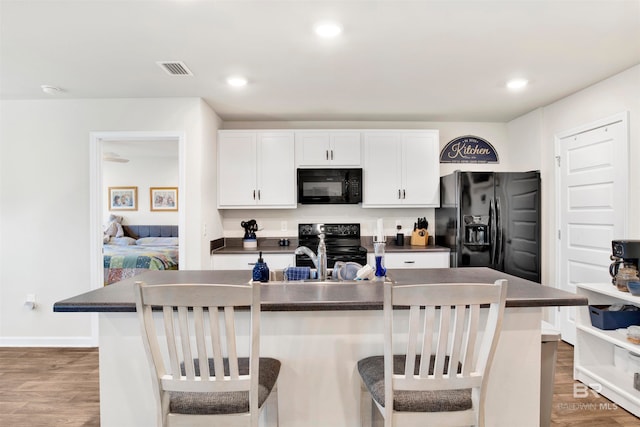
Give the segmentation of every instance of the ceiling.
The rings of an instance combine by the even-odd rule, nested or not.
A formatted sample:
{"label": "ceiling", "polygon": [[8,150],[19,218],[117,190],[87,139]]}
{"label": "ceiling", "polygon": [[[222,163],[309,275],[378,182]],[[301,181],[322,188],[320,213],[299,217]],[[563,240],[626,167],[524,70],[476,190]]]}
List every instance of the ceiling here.
{"label": "ceiling", "polygon": [[[434,1],[217,1],[195,0],[150,1],[62,1],[0,0],[0,99],[200,97],[225,121],[387,120],[396,121],[509,121],[640,63],[640,0]],[[316,21],[334,19],[343,27],[342,35],[334,39],[320,39],[311,31]],[[169,76],[156,61],[183,61],[194,76]],[[526,89],[513,94],[504,87],[507,78],[524,77],[530,82]],[[232,74],[244,74],[250,83],[242,89],[229,87],[225,79]],[[41,92],[40,85],[61,87],[62,92],[53,96]]]}

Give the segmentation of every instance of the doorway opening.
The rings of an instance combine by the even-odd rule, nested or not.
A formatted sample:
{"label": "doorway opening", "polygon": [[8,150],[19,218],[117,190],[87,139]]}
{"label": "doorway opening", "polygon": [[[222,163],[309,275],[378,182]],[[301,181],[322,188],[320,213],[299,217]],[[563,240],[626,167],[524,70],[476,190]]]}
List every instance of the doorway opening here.
{"label": "doorway opening", "polygon": [[[91,275],[91,289],[97,289],[104,286],[103,227],[111,214],[124,217],[123,223],[130,225],[178,225],[178,235],[179,259],[186,260],[185,229],[185,201],[183,188],[185,180],[184,153],[184,134],[180,132],[93,132],[91,136],[90,147],[91,169],[90,195]],[[155,209],[151,201],[151,191],[158,188],[175,190],[177,210],[167,209]],[[117,208],[112,205],[109,193],[115,188],[125,188],[136,197],[135,203],[130,202],[128,207]]]}

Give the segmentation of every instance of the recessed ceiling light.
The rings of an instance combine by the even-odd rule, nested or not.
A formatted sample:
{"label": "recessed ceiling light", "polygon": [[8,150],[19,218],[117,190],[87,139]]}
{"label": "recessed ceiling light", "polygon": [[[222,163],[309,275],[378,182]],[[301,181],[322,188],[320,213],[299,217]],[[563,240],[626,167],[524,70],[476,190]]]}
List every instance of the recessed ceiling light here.
{"label": "recessed ceiling light", "polygon": [[58,87],[53,86],[49,85],[41,85],[41,88],[44,93],[51,95],[56,95],[62,92],[62,91],[63,90]]}
{"label": "recessed ceiling light", "polygon": [[341,26],[334,22],[322,22],[315,25],[314,30],[316,34],[320,37],[327,38],[332,38],[338,36],[342,31]]}
{"label": "recessed ceiling light", "polygon": [[227,83],[231,86],[236,87],[242,87],[246,85],[247,83],[247,79],[241,76],[232,76],[227,79]]}
{"label": "recessed ceiling light", "polygon": [[518,90],[522,89],[527,86],[528,82],[528,80],[520,78],[516,79],[513,79],[508,81],[506,86],[511,90]]}

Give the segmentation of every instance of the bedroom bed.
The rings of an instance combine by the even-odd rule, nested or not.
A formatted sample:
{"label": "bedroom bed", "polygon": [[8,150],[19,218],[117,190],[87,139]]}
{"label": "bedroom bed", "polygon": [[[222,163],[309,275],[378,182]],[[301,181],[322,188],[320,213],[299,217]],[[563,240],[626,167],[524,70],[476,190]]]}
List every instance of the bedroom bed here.
{"label": "bedroom bed", "polygon": [[104,280],[104,286],[142,273],[149,270],[178,270],[179,265],[178,226],[168,225],[123,225],[124,237],[111,237],[103,246]]}

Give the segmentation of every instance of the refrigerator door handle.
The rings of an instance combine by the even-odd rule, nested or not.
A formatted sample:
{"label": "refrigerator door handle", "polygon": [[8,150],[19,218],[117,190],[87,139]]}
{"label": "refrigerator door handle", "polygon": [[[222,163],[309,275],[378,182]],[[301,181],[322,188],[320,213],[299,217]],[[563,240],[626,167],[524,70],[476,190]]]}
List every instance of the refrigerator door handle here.
{"label": "refrigerator door handle", "polygon": [[496,262],[495,257],[496,259],[496,249],[497,233],[495,219],[496,214],[495,213],[494,205],[494,201],[492,198],[489,203],[489,216],[490,238],[490,258],[489,262],[492,267]]}
{"label": "refrigerator door handle", "polygon": [[495,204],[496,216],[496,223],[497,233],[496,242],[496,263],[498,268],[502,270],[502,266],[504,259],[503,235],[503,231],[501,214],[500,199],[496,198]]}

